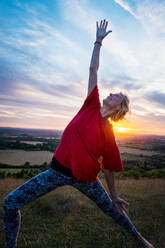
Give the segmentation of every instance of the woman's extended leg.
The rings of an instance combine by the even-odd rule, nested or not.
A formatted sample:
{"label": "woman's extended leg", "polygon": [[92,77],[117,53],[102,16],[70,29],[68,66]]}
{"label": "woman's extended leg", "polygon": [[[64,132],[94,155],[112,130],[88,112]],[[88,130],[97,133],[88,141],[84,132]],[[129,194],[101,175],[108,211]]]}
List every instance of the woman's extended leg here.
{"label": "woman's extended leg", "polygon": [[70,182],[71,178],[68,177],[60,173],[59,173],[52,169],[49,169],[39,174],[23,184],[10,193],[9,194],[4,200],[3,213],[3,222],[5,233],[6,239],[5,248],[14,248],[16,247],[17,237],[18,235],[21,218],[20,209],[26,204],[47,193],[55,189],[60,186],[66,185],[71,183]]}
{"label": "woman's extended leg", "polygon": [[137,237],[138,233],[135,227],[132,223],[128,216],[120,214],[120,213],[115,206],[106,192],[103,186],[99,180],[89,183],[83,182],[76,182],[72,185],[79,190],[88,197],[95,202],[100,209],[107,215],[111,217],[120,225],[130,233]]}

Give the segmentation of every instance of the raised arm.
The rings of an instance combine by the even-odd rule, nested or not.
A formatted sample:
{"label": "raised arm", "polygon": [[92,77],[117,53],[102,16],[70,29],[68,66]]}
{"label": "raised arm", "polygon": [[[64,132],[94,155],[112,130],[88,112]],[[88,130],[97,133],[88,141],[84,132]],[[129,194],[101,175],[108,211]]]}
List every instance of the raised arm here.
{"label": "raised arm", "polygon": [[111,32],[112,32],[111,30],[107,31],[106,30],[108,23],[109,22],[104,19],[104,21],[101,20],[100,25],[96,22],[97,27],[96,36],[96,41],[95,41],[90,64],[89,73],[88,90],[88,96],[90,93],[96,85],[97,83],[97,73],[99,66],[99,61],[100,49],[102,44],[102,40]]}

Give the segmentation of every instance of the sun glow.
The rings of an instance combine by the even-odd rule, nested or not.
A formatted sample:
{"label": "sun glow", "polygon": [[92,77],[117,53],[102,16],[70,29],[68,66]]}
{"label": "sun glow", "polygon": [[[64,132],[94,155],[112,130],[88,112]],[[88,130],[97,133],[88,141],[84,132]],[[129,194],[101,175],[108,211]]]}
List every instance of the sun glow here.
{"label": "sun glow", "polygon": [[117,133],[125,134],[132,133],[137,133],[138,131],[138,130],[134,128],[129,126],[128,123],[118,122],[117,123],[115,122],[112,123],[114,131]]}
{"label": "sun glow", "polygon": [[121,127],[116,127],[115,130],[120,133],[124,133],[127,132],[127,128]]}
{"label": "sun glow", "polygon": [[125,120],[124,121],[114,122],[111,121],[112,125],[113,125],[113,129],[115,133],[120,135],[121,133],[122,137],[124,135],[132,134],[130,135],[135,134],[154,134],[152,133],[157,134],[164,135],[164,131],[157,129],[153,130],[153,128],[149,128],[148,126],[147,130],[144,128],[139,127],[141,126],[136,125],[133,123],[129,121]]}

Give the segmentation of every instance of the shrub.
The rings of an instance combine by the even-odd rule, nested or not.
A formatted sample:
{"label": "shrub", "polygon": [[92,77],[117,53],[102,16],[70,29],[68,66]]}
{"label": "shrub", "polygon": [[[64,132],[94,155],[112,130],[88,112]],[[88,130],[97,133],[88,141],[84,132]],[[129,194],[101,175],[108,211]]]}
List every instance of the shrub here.
{"label": "shrub", "polygon": [[148,171],[145,173],[146,177],[151,178],[165,178],[165,169],[156,169],[158,170],[154,170]]}
{"label": "shrub", "polygon": [[5,172],[0,172],[0,178],[5,178]]}

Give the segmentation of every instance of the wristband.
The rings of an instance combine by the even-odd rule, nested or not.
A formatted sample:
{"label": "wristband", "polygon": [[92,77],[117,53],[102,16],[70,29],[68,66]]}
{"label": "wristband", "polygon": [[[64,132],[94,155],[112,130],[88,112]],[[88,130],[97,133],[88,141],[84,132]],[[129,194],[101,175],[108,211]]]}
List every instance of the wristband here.
{"label": "wristband", "polygon": [[96,41],[95,40],[94,45],[97,43],[101,46],[102,46],[102,43],[98,41]]}

